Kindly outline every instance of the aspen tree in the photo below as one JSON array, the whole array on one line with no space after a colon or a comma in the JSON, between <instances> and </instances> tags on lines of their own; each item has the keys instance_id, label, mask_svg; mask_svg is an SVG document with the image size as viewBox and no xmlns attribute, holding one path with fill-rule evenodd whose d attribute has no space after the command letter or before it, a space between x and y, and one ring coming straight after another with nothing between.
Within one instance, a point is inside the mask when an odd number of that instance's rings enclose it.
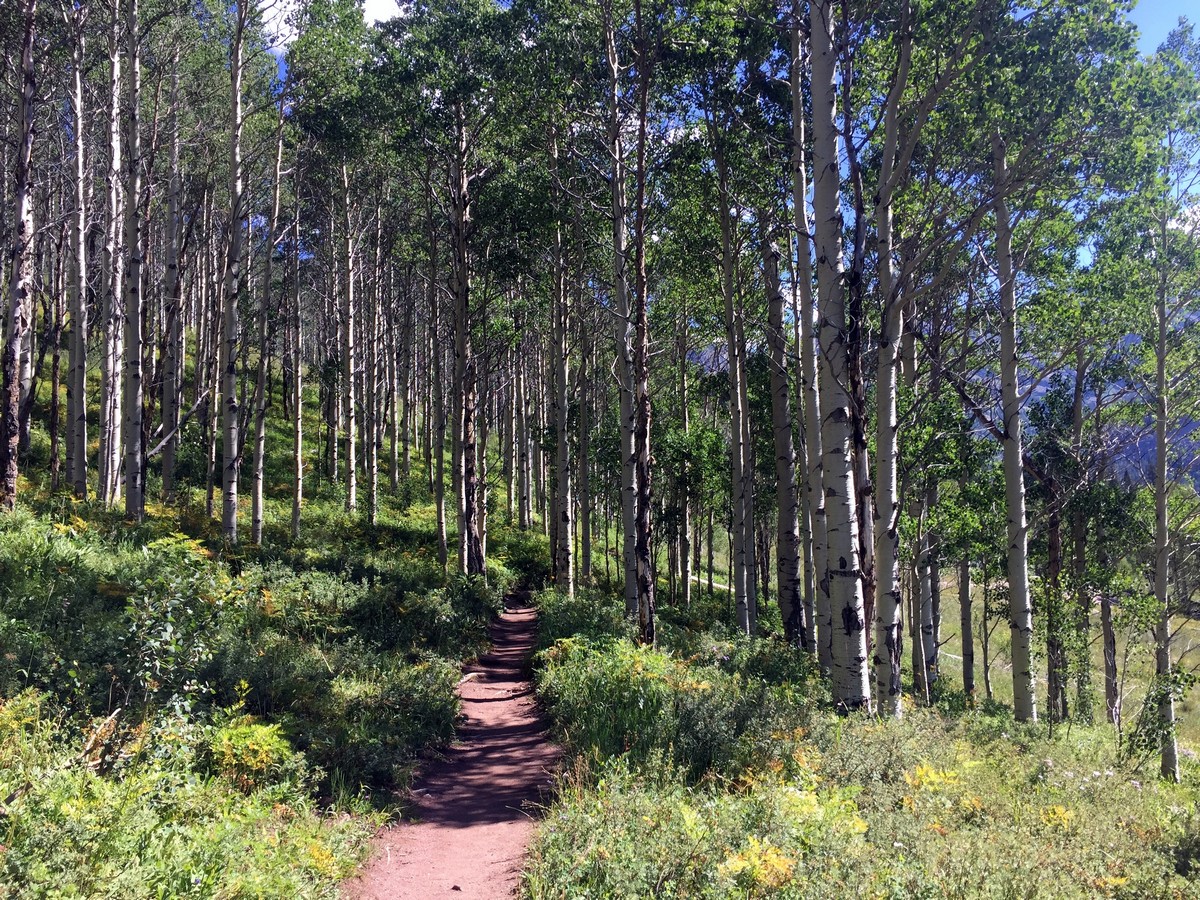
<instances>
[{"instance_id":1,"label":"aspen tree","mask_svg":"<svg viewBox=\"0 0 1200 900\"><path fill-rule=\"evenodd\" d=\"M180 244L182 179L180 169L181 142L179 117L180 91L180 51L177 41L173 48L170 96L170 162L166 231L166 340L161 403L163 426L166 433L162 461L163 494L169 502L175 499L175 472L176 454L179 443L180 403L182 397L184 366L183 341L184 329L182 301L182 276L180 262Z\"/></svg>"},{"instance_id":2,"label":"aspen tree","mask_svg":"<svg viewBox=\"0 0 1200 900\"><path fill-rule=\"evenodd\" d=\"M996 250L1000 296L1000 365L1002 384L1002 446L1007 518L1009 609L1013 672L1014 714L1018 721L1037 721L1035 678L1032 667L1032 640L1033 634L1032 601L1028 579L1028 531L1023 473L1023 445L1018 376L1015 275L1012 250L1012 223L1005 196L1008 189L1007 149L1000 133L995 130L991 138L995 189Z\"/></svg>"},{"instance_id":3,"label":"aspen tree","mask_svg":"<svg viewBox=\"0 0 1200 900\"><path fill-rule=\"evenodd\" d=\"M637 36L638 100L638 129L635 173L636 195L634 209L636 218L635 247L636 266L634 299L635 305L635 339L633 351L633 373L635 420L635 469L637 488L636 521L636 568L639 633L643 643L654 644L656 636L656 589L652 550L652 474L651 433L652 411L649 387L650 344L648 314L649 301L646 261L646 199L649 90L654 66L641 0L634 0L634 11Z\"/></svg>"},{"instance_id":4,"label":"aspen tree","mask_svg":"<svg viewBox=\"0 0 1200 900\"><path fill-rule=\"evenodd\" d=\"M729 166L722 144L727 123L710 118L709 124L718 179L718 215L721 231L721 281L725 317L729 408L730 414L732 513L733 588L737 628L745 634L754 634L757 630L757 587L754 539L754 487L746 357L746 345L743 304L735 285L738 243Z\"/></svg>"},{"instance_id":5,"label":"aspen tree","mask_svg":"<svg viewBox=\"0 0 1200 900\"><path fill-rule=\"evenodd\" d=\"M554 382L555 475L554 519L556 528L555 561L556 586L568 596L574 596L575 582L572 524L572 472L568 415L570 400L570 316L564 243L561 225L556 223L554 241L554 267L552 316L553 350L552 354ZM557 147L552 138L551 152L553 165L557 168Z\"/></svg>"},{"instance_id":6,"label":"aspen tree","mask_svg":"<svg viewBox=\"0 0 1200 900\"><path fill-rule=\"evenodd\" d=\"M125 517L140 522L144 514L145 476L145 449L143 445L143 296L142 292L143 236L141 172L142 164L140 127L141 75L138 0L125 0L124 9L125 20L124 29L127 56L126 167L125 243L127 254L124 275L124 337L125 349L124 372Z\"/></svg>"},{"instance_id":7,"label":"aspen tree","mask_svg":"<svg viewBox=\"0 0 1200 900\"><path fill-rule=\"evenodd\" d=\"M301 306L300 248L301 202L298 188L296 194L296 206L291 229L291 272L290 337L293 348L293 411L292 432L293 439L292 458L293 478L291 532L293 540L299 539L304 492L303 419L303 340Z\"/></svg>"},{"instance_id":8,"label":"aspen tree","mask_svg":"<svg viewBox=\"0 0 1200 900\"><path fill-rule=\"evenodd\" d=\"M113 2L111 10L108 44L109 67L108 116L107 217L101 269L103 281L102 317L104 334L104 352L101 363L101 395L98 478L100 499L108 507L114 503L118 492L122 449L120 418L122 406L122 382L120 376L124 361L123 304L123 255L121 251L123 217L121 175L121 44L122 24L120 3Z\"/></svg>"},{"instance_id":9,"label":"aspen tree","mask_svg":"<svg viewBox=\"0 0 1200 900\"><path fill-rule=\"evenodd\" d=\"M835 702L844 710L871 706L867 663L865 609L859 557L851 399L848 393L847 326L844 293L836 113L836 11L831 0L817 0L810 4L810 31L813 49L812 69L814 182L813 191L820 326L819 333L823 460L823 487L826 499L827 571L832 623L832 676Z\"/></svg>"},{"instance_id":10,"label":"aspen tree","mask_svg":"<svg viewBox=\"0 0 1200 900\"><path fill-rule=\"evenodd\" d=\"M273 259L277 242L277 235L280 206L284 141L286 89L280 93L276 130L275 149L271 179L271 207L264 226L265 238L257 337L259 355L253 396L254 400L253 418L254 436L252 463L252 499L251 542L256 545L262 544L264 509L264 468L266 452L266 421L268 401L267 376L270 363L268 324L271 308Z\"/></svg>"},{"instance_id":11,"label":"aspen tree","mask_svg":"<svg viewBox=\"0 0 1200 900\"><path fill-rule=\"evenodd\" d=\"M337 264L341 265L340 289L341 293L339 322L341 339L342 383L339 430L344 439L344 454L346 473L346 510L353 514L357 509L358 459L357 419L359 395L357 387L360 371L357 358L359 349L356 337L356 320L359 314L355 289L355 248L351 208L351 189L348 165L343 161L340 166L341 191L338 206L342 214L340 224L340 244L337 248Z\"/></svg>"},{"instance_id":12,"label":"aspen tree","mask_svg":"<svg viewBox=\"0 0 1200 900\"><path fill-rule=\"evenodd\" d=\"M12 234L7 305L6 337L0 362L3 392L0 399L0 502L6 510L12 511L16 501L18 466L20 387L18 357L31 323L33 260L29 249L34 230L31 176L31 160L34 135L37 88L33 54L36 32L36 0L25 0L23 11L23 36L21 44L19 122L15 177L15 227Z\"/></svg>"},{"instance_id":13,"label":"aspen tree","mask_svg":"<svg viewBox=\"0 0 1200 900\"><path fill-rule=\"evenodd\" d=\"M636 552L637 534L636 525L638 490L636 479L635 421L633 371L633 349L634 327L629 294L627 232L628 213L625 152L622 139L621 88L623 67L619 57L613 0L603 2L607 84L606 98L608 163L612 167L609 175L613 265L612 288L613 292L617 382L619 391L621 467L621 522L624 596L627 614L634 617L638 608L637 560Z\"/></svg>"},{"instance_id":14,"label":"aspen tree","mask_svg":"<svg viewBox=\"0 0 1200 900\"><path fill-rule=\"evenodd\" d=\"M783 320L784 299L779 276L780 248L764 238L762 248L768 307L767 339L770 350L770 380L777 502L776 527L776 564L779 604L786 637L791 643L804 647L808 646L808 629L801 587L800 566L800 505L796 483L796 456L794 444L788 357Z\"/></svg>"},{"instance_id":15,"label":"aspen tree","mask_svg":"<svg viewBox=\"0 0 1200 900\"><path fill-rule=\"evenodd\" d=\"M69 462L67 476L75 496L86 500L88 491L87 370L88 325L87 310L88 261L87 256L87 181L85 142L84 76L86 8L80 4L70 11L69 16L73 39L72 43L71 88L72 128L74 135L72 181L74 205L71 227L72 267L69 305L71 324L69 347L67 457Z\"/></svg>"},{"instance_id":16,"label":"aspen tree","mask_svg":"<svg viewBox=\"0 0 1200 900\"><path fill-rule=\"evenodd\" d=\"M247 0L236 0L232 11L234 19L229 53L230 81L229 193L230 197L230 226L225 258L222 301L222 330L220 362L221 374L220 382L222 433L222 533L230 544L238 542L238 487L241 464L239 429L240 404L237 389L237 371L240 354L240 321L238 304L242 283L242 259L246 213L243 179L241 138L243 126L242 100L243 60L246 28L250 11Z\"/></svg>"},{"instance_id":17,"label":"aspen tree","mask_svg":"<svg viewBox=\"0 0 1200 900\"><path fill-rule=\"evenodd\" d=\"M805 470L803 476L812 544L813 615L809 620L810 652L816 653L823 673L831 671L832 631L827 559L827 533L823 476L823 453L816 342L814 333L813 262L813 233L808 214L808 183L805 156L805 117L802 81L806 68L806 45L802 32L806 26L798 2L792 9L790 84L792 120L792 145L791 149L793 213L796 236L796 257L795 280L797 305L794 311L798 333L798 382L802 397Z\"/></svg>"}]
</instances>

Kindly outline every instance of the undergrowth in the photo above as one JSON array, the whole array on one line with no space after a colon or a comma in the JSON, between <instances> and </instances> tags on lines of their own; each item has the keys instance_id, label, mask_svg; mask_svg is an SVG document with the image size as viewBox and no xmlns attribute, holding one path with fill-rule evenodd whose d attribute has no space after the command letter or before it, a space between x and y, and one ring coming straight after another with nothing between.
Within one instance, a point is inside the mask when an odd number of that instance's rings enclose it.
<instances>
[{"instance_id":1,"label":"undergrowth","mask_svg":"<svg viewBox=\"0 0 1200 900\"><path fill-rule=\"evenodd\" d=\"M301 541L270 528L265 548L225 546L186 489L177 509L150 504L146 522L133 526L99 505L43 496L0 521L0 897L330 897L358 861L375 826L395 810L395 798L423 749L451 741L459 705L455 690L462 662L486 648L488 624L516 577L502 564L490 565L487 579L445 578L437 554L432 507L386 504L375 526L343 514L338 492L318 489L305 511Z\"/></svg>"},{"instance_id":2,"label":"undergrowth","mask_svg":"<svg viewBox=\"0 0 1200 900\"><path fill-rule=\"evenodd\" d=\"M571 600L548 591L540 595L543 651L538 655L538 690L573 761L534 841L524 883L531 898L670 897L688 898L807 897L1200 897L1200 766L1190 759L1182 785L1165 785L1118 753L1111 729L1022 725L1003 706L951 715L907 705L902 722L836 716L807 657L776 640L738 637L720 621L705 628L686 611L672 612L656 649L632 642L617 599L590 592Z\"/></svg>"}]
</instances>

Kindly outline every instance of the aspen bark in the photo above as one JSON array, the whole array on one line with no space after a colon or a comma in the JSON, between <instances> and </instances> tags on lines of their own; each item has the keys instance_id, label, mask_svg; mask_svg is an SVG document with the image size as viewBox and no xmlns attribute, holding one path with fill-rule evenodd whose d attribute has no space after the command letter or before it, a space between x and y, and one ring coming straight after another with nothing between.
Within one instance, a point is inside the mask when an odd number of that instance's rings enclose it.
<instances>
[{"instance_id":1,"label":"aspen bark","mask_svg":"<svg viewBox=\"0 0 1200 900\"><path fill-rule=\"evenodd\" d=\"M400 477L400 437L401 367L398 360L399 346L395 316L389 314L385 330L384 360L387 410L387 433L389 445L389 491L394 497L398 492ZM411 307L405 304L406 315L411 314ZM392 270L389 266L389 288Z\"/></svg>"},{"instance_id":2,"label":"aspen bark","mask_svg":"<svg viewBox=\"0 0 1200 900\"><path fill-rule=\"evenodd\" d=\"M1032 670L1032 605L1028 577L1028 535L1022 462L1023 448L1017 353L1015 276L1012 254L1012 225L1004 193L1008 186L1006 147L998 132L993 132L992 148L996 190L995 208L996 228L996 247L1000 293L1000 363L1002 387L1003 444L1002 448L1007 517L1009 606L1013 672L1014 713L1017 721L1037 721L1037 716L1034 674Z\"/></svg>"},{"instance_id":3,"label":"aspen bark","mask_svg":"<svg viewBox=\"0 0 1200 900\"><path fill-rule=\"evenodd\" d=\"M222 427L222 533L230 544L238 542L238 487L241 463L239 429L240 406L237 390L237 369L240 347L240 324L238 303L241 287L245 218L241 143L244 34L248 13L247 0L237 0L235 11L236 23L230 46L230 73L231 79L229 164L230 224L225 266L222 311L221 393Z\"/></svg>"},{"instance_id":4,"label":"aspen bark","mask_svg":"<svg viewBox=\"0 0 1200 900\"><path fill-rule=\"evenodd\" d=\"M98 469L100 500L108 507L116 501L119 483L122 448L120 417L122 406L122 385L120 374L124 362L123 307L123 254L119 251L122 239L121 140L121 26L120 5L114 1L111 12L109 34L109 81L107 199L107 215L105 241L102 254L104 351L101 363L100 443Z\"/></svg>"},{"instance_id":5,"label":"aspen bark","mask_svg":"<svg viewBox=\"0 0 1200 900\"><path fill-rule=\"evenodd\" d=\"M143 338L142 252L140 102L141 76L138 25L138 0L125 0L125 34L127 59L126 160L126 211L125 237L127 257L125 272L124 321L125 349L124 376L125 515L130 520L141 521L144 515L145 459L143 440Z\"/></svg>"},{"instance_id":6,"label":"aspen bark","mask_svg":"<svg viewBox=\"0 0 1200 900\"><path fill-rule=\"evenodd\" d=\"M1163 257L1155 301L1155 452L1154 498L1155 506L1154 555L1154 593L1159 616L1155 628L1155 688L1158 692L1158 725L1161 730L1160 747L1160 774L1167 781L1180 782L1180 773L1176 730L1175 689L1172 683L1171 630L1171 615L1169 591L1169 569L1171 558L1168 500L1168 415L1169 407L1167 369L1167 357L1169 350L1168 285L1168 246L1171 225L1164 214L1160 219L1159 242Z\"/></svg>"},{"instance_id":7,"label":"aspen bark","mask_svg":"<svg viewBox=\"0 0 1200 900\"><path fill-rule=\"evenodd\" d=\"M368 523L375 525L378 513L379 483L379 449L381 445L380 386L380 355L382 335L380 325L383 272L382 257L382 219L377 205L375 219L372 274L366 323L368 332L365 348L364 384L365 430L367 438L365 443L368 502Z\"/></svg>"},{"instance_id":8,"label":"aspen bark","mask_svg":"<svg viewBox=\"0 0 1200 900\"><path fill-rule=\"evenodd\" d=\"M827 525L823 484L823 452L814 324L812 233L808 215L808 183L805 159L805 117L802 79L806 67L803 36L804 22L798 2L792 12L790 81L792 108L792 171L793 211L796 234L796 266L795 283L797 296L796 317L798 332L798 381L802 411L805 467L802 479L811 539L811 571L805 575L813 586L811 598L806 598L806 609L811 608L808 651L816 654L821 671L831 672L831 610L828 588L826 542Z\"/></svg>"},{"instance_id":9,"label":"aspen bark","mask_svg":"<svg viewBox=\"0 0 1200 900\"><path fill-rule=\"evenodd\" d=\"M710 121L710 129L718 178L718 215L721 231L721 279L725 318L730 422L732 511L732 584L737 628L745 634L755 634L757 629L757 587L754 530L754 488L751 456L748 387L745 368L744 310L734 287L737 261L733 202L729 181L729 169L721 147L720 124Z\"/></svg>"},{"instance_id":10,"label":"aspen bark","mask_svg":"<svg viewBox=\"0 0 1200 900\"><path fill-rule=\"evenodd\" d=\"M1106 591L1100 598L1103 648L1106 714L1107 721L1120 728L1122 711L1118 675L1116 640L1112 611L1112 598Z\"/></svg>"},{"instance_id":11,"label":"aspen bark","mask_svg":"<svg viewBox=\"0 0 1200 900\"><path fill-rule=\"evenodd\" d=\"M679 557L678 564L681 588L679 601L684 608L689 608L691 604L693 574L691 537L693 488L691 482L695 469L688 450L687 464L682 467L676 479L677 501L679 512L678 530L679 534ZM688 329L689 321L686 302L682 308L678 327L677 348L679 371L679 402L682 431L686 441L690 433L690 402L688 384Z\"/></svg>"},{"instance_id":12,"label":"aspen bark","mask_svg":"<svg viewBox=\"0 0 1200 900\"><path fill-rule=\"evenodd\" d=\"M875 487L876 493L875 562L876 566L875 627L875 699L880 715L896 718L901 716L902 622L902 602L900 585L899 534L899 498L897 472L898 450L897 372L903 325L903 304L896 295L891 269L890 210L879 213L889 224L878 227L880 293L885 299L877 366L876 399L877 446Z\"/></svg>"},{"instance_id":13,"label":"aspen bark","mask_svg":"<svg viewBox=\"0 0 1200 900\"><path fill-rule=\"evenodd\" d=\"M879 182L875 200L876 254L882 316L877 363L876 392L876 454L874 548L875 595L874 698L880 716L899 718L901 714L902 626L899 551L898 431L897 382L905 302L895 268L892 200L900 130L900 101L906 85L911 58L911 37L908 33L910 7L905 2L901 10L899 64L885 104Z\"/></svg>"},{"instance_id":14,"label":"aspen bark","mask_svg":"<svg viewBox=\"0 0 1200 900\"><path fill-rule=\"evenodd\" d=\"M572 530L572 476L568 427L570 373L569 306L561 229L555 228L555 274L553 320L553 341L555 445L555 489L554 518L556 525L555 558L555 577L558 590L573 598L575 589L573 537Z\"/></svg>"},{"instance_id":15,"label":"aspen bark","mask_svg":"<svg viewBox=\"0 0 1200 900\"><path fill-rule=\"evenodd\" d=\"M281 97L276 132L276 143L271 185L272 189L271 207L265 226L264 256L257 331L258 361L254 393L254 439L252 461L252 543L261 546L264 520L264 474L266 447L266 417L269 398L267 380L270 359L268 325L271 306L273 262L280 207L285 111L283 95Z\"/></svg>"},{"instance_id":16,"label":"aspen bark","mask_svg":"<svg viewBox=\"0 0 1200 900\"><path fill-rule=\"evenodd\" d=\"M477 429L479 372L471 335L473 320L472 310L470 256L468 241L473 225L471 174L468 170L469 158L469 137L464 111L460 103L456 108L456 147L451 166L451 219L454 299L455 361L454 373L456 426L454 435L457 446L455 478L457 484L460 568L466 575L484 574L485 565L478 505L482 488L478 467Z\"/></svg>"},{"instance_id":17,"label":"aspen bark","mask_svg":"<svg viewBox=\"0 0 1200 900\"><path fill-rule=\"evenodd\" d=\"M591 408L594 386L591 381L593 350L590 337L584 333L585 325L581 320L580 333L582 352L580 357L579 380L580 385L579 442L578 462L579 478L580 562L578 577L581 584L588 585L592 583L592 495L590 466L591 452Z\"/></svg>"},{"instance_id":18,"label":"aspen bark","mask_svg":"<svg viewBox=\"0 0 1200 900\"><path fill-rule=\"evenodd\" d=\"M636 519L636 572L639 633L643 643L653 645L656 637L656 583L653 551L651 422L652 410L649 389L649 368L650 346L648 319L649 298L646 265L646 207L648 98L652 61L647 59L650 49L645 30L641 0L634 0L635 21L638 37L638 130L635 177L636 185L635 211L637 226L635 237L636 268L635 277L635 341L633 349L633 371L635 415L635 477L637 488Z\"/></svg>"},{"instance_id":19,"label":"aspen bark","mask_svg":"<svg viewBox=\"0 0 1200 900\"><path fill-rule=\"evenodd\" d=\"M629 296L626 222L627 212L625 160L621 131L620 89L621 67L618 54L612 4L605 5L604 26L608 82L607 111L607 137L611 168L610 180L613 260L613 284L617 382L619 394L621 473L622 549L624 568L624 595L627 615L635 616L638 606L637 566L636 545L637 539L636 522L638 487L636 481L635 422L633 372L633 325Z\"/></svg>"},{"instance_id":20,"label":"aspen bark","mask_svg":"<svg viewBox=\"0 0 1200 900\"><path fill-rule=\"evenodd\" d=\"M776 539L776 564L779 605L786 639L791 643L805 648L808 644L808 629L801 586L800 567L800 506L796 483L796 458L793 435L793 422L786 341L783 329L783 299L778 270L780 252L778 247L764 241L762 251L768 298L768 319L767 338L770 351L770 373L777 501Z\"/></svg>"},{"instance_id":21,"label":"aspen bark","mask_svg":"<svg viewBox=\"0 0 1200 900\"><path fill-rule=\"evenodd\" d=\"M87 391L86 375L87 361L87 211L84 94L83 90L85 46L84 15L81 8L75 11L73 24L75 37L72 47L72 89L71 98L74 138L73 183L74 199L73 220L71 224L72 269L69 302L71 329L69 340L67 457L69 462L67 476L75 496L86 500L88 490Z\"/></svg>"},{"instance_id":22,"label":"aspen bark","mask_svg":"<svg viewBox=\"0 0 1200 900\"><path fill-rule=\"evenodd\" d=\"M836 39L835 10L831 0L816 0L810 6L810 28L813 44L812 81L814 136L814 186L813 191L820 317L820 341L822 437L824 455L823 486L826 499L827 579L832 621L832 665L834 701L844 710L871 706L867 661L865 610L859 555L851 400L848 394L847 324L844 294L836 114Z\"/></svg>"},{"instance_id":23,"label":"aspen bark","mask_svg":"<svg viewBox=\"0 0 1200 900\"><path fill-rule=\"evenodd\" d=\"M1073 561L1071 585L1074 596L1075 620L1080 646L1091 647L1091 613L1092 599L1087 590L1087 567L1088 521L1083 504L1075 503L1071 511L1072 557ZM1090 362L1082 336L1076 346L1075 380L1072 407L1072 456L1086 466L1083 442L1086 382ZM1094 703L1091 690L1092 674L1090 665L1076 666L1076 694L1077 716L1090 725L1094 720Z\"/></svg>"},{"instance_id":24,"label":"aspen bark","mask_svg":"<svg viewBox=\"0 0 1200 900\"><path fill-rule=\"evenodd\" d=\"M166 317L165 354L161 402L163 425L166 436L162 459L162 490L167 502L175 500L175 464L179 439L180 403L182 396L184 358L182 345L184 332L180 259L180 240L182 180L180 171L179 74L180 51L177 45L173 52L170 97L170 165L166 230Z\"/></svg>"},{"instance_id":25,"label":"aspen bark","mask_svg":"<svg viewBox=\"0 0 1200 900\"><path fill-rule=\"evenodd\" d=\"M518 528L523 531L529 529L531 525L530 486L530 462L528 424L528 415L524 356L520 354L518 346L518 357L515 362L515 393L516 421L515 426L517 446L516 452ZM519 323L516 331L521 332Z\"/></svg>"},{"instance_id":26,"label":"aspen bark","mask_svg":"<svg viewBox=\"0 0 1200 900\"><path fill-rule=\"evenodd\" d=\"M357 364L356 319L358 315L354 281L354 245L351 216L351 197L348 167L344 162L340 169L342 186L341 207L342 214L340 255L342 264L341 331L342 374L345 381L341 396L341 430L344 437L344 450L346 470L346 511L352 513L357 510L357 434L356 421L358 400L357 387L358 368Z\"/></svg>"},{"instance_id":27,"label":"aspen bark","mask_svg":"<svg viewBox=\"0 0 1200 900\"><path fill-rule=\"evenodd\" d=\"M50 339L52 360L51 365L51 384L48 429L51 448L50 470L52 491L57 492L61 481L61 406L60 402L62 341L66 306L65 251L66 231L65 227L60 233L55 254L52 311L47 309L47 316L52 315Z\"/></svg>"},{"instance_id":28,"label":"aspen bark","mask_svg":"<svg viewBox=\"0 0 1200 900\"><path fill-rule=\"evenodd\" d=\"M304 490L303 433L303 342L301 309L300 262L300 204L298 201L292 225L291 284L291 328L293 344L293 377L292 381L293 399L293 497L291 521L291 534L294 541L299 539Z\"/></svg>"},{"instance_id":29,"label":"aspen bark","mask_svg":"<svg viewBox=\"0 0 1200 900\"><path fill-rule=\"evenodd\" d=\"M33 272L30 244L34 229L30 172L35 123L36 86L33 54L35 31L36 0L26 0L23 12L23 35L20 62L21 83L19 125L15 172L15 219L10 260L6 338L1 361L3 394L0 401L0 504L9 511L14 510L17 492L20 389L18 357L27 332L31 326L31 287Z\"/></svg>"},{"instance_id":30,"label":"aspen bark","mask_svg":"<svg viewBox=\"0 0 1200 900\"><path fill-rule=\"evenodd\" d=\"M973 630L973 610L971 568L969 556L965 552L959 563L958 584L962 654L963 689L969 704L974 702L976 690L975 679L975 644ZM960 480L960 494L965 492L966 478L965 473Z\"/></svg>"},{"instance_id":31,"label":"aspen bark","mask_svg":"<svg viewBox=\"0 0 1200 900\"><path fill-rule=\"evenodd\" d=\"M401 420L402 470L405 487L405 498L408 499L409 484L412 474L412 445L415 428L416 382L414 375L414 364L416 356L414 313L416 304L414 300L405 305L404 328L401 342L403 355L402 378L403 415Z\"/></svg>"},{"instance_id":32,"label":"aspen bark","mask_svg":"<svg viewBox=\"0 0 1200 900\"><path fill-rule=\"evenodd\" d=\"M440 305L437 294L438 252L437 236L433 226L431 209L427 209L430 246L429 251L429 270L427 284L427 301L429 308L430 353L432 362L430 369L434 408L432 427L433 431L431 452L433 457L435 510L439 560L444 570L448 564L448 544L446 522L444 461L445 449L444 444L446 427L445 394L443 379L443 350L441 345L440 322Z\"/></svg>"}]
</instances>

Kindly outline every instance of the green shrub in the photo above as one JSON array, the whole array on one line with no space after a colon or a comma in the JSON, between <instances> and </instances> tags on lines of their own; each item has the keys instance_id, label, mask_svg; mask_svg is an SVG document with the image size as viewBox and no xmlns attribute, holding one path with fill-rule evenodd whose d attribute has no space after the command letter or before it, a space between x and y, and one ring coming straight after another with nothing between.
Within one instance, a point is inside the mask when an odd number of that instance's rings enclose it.
<instances>
[{"instance_id":1,"label":"green shrub","mask_svg":"<svg viewBox=\"0 0 1200 900\"><path fill-rule=\"evenodd\" d=\"M129 689L140 689L143 704L157 699L174 704L190 704L211 689L202 679L202 669L214 653L212 638L221 608L230 591L230 579L195 540L179 535L150 542L143 550L139 568L130 576L125 612L127 623L126 663L134 681Z\"/></svg>"},{"instance_id":2,"label":"green shrub","mask_svg":"<svg viewBox=\"0 0 1200 900\"><path fill-rule=\"evenodd\" d=\"M379 817L321 817L295 781L279 781L268 790L245 793L227 779L206 777L191 766L207 749L210 732L174 714L110 733L105 760L116 760L110 768L79 758L86 736L64 724L63 712L42 695L26 692L0 704L0 795L9 798L0 825L0 897L23 898L76 897L152 900L165 897L263 897L336 898L338 881L348 875L362 856Z\"/></svg>"},{"instance_id":3,"label":"green shrub","mask_svg":"<svg viewBox=\"0 0 1200 900\"><path fill-rule=\"evenodd\" d=\"M395 652L421 651L457 659L474 657L485 648L488 640L488 623L502 611L502 595L495 585L489 585L481 578L454 574L444 587L416 590L401 590L389 581L382 580L365 591L362 598L349 607L341 620L341 628L345 633L366 636L378 647Z\"/></svg>"},{"instance_id":4,"label":"green shrub","mask_svg":"<svg viewBox=\"0 0 1200 900\"><path fill-rule=\"evenodd\" d=\"M536 597L538 612L538 643L540 649L546 649L562 638L579 637L596 641L630 635L630 627L624 616L623 608L618 599L607 593L596 589L580 588L573 598L552 588L542 591Z\"/></svg>"},{"instance_id":5,"label":"green shrub","mask_svg":"<svg viewBox=\"0 0 1200 900\"><path fill-rule=\"evenodd\" d=\"M253 717L245 716L226 724L214 727L208 743L208 752L215 771L233 783L242 791L248 793L271 784L283 782L302 787L305 781L304 758L294 752L277 724L265 724L255 721Z\"/></svg>"},{"instance_id":6,"label":"green shrub","mask_svg":"<svg viewBox=\"0 0 1200 900\"><path fill-rule=\"evenodd\" d=\"M539 590L545 587L550 578L550 550L548 537L538 532L512 529L498 534L495 541L497 554L507 569L513 573L520 588L526 590Z\"/></svg>"},{"instance_id":7,"label":"green shrub","mask_svg":"<svg viewBox=\"0 0 1200 900\"><path fill-rule=\"evenodd\" d=\"M361 785L371 788L393 788L404 783L417 751L428 745L448 742L452 737L459 704L455 689L459 675L457 666L435 657L415 665L391 664L378 659L372 667L344 667L331 682L315 713L303 718L296 714L285 718L288 727L314 761L327 770L334 781Z\"/></svg>"},{"instance_id":8,"label":"green shrub","mask_svg":"<svg viewBox=\"0 0 1200 900\"><path fill-rule=\"evenodd\" d=\"M567 779L560 800L534 838L524 884L530 898L597 897L739 898L839 897L852 884L856 894L863 885L857 876L868 848L862 837L866 827L845 793L789 784L770 777L758 778L737 792L716 783L689 789L662 759L652 758L643 770L633 771L626 760L606 763L596 772Z\"/></svg>"},{"instance_id":9,"label":"green shrub","mask_svg":"<svg viewBox=\"0 0 1200 900\"><path fill-rule=\"evenodd\" d=\"M811 709L794 687L773 686L760 679L693 664L623 639L610 638L594 642L581 638L566 638L539 654L538 689L569 747L579 753L604 757L628 754L637 761L655 753L665 754L692 781L712 772L734 774L770 759L789 766L794 735L809 724Z\"/></svg>"}]
</instances>

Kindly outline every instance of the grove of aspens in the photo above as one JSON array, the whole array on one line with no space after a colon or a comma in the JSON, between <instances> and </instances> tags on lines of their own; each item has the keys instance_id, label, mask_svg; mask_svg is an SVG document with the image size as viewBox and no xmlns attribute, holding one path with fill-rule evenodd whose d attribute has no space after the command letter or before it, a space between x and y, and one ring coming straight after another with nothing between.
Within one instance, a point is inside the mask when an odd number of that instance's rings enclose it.
<instances>
[{"instance_id":1,"label":"grove of aspens","mask_svg":"<svg viewBox=\"0 0 1200 900\"><path fill-rule=\"evenodd\" d=\"M411 0L0 0L0 900L23 898L933 898L1200 897L1200 41L1183 2L1158 47L1147 51L1124 0Z\"/></svg>"}]
</instances>

